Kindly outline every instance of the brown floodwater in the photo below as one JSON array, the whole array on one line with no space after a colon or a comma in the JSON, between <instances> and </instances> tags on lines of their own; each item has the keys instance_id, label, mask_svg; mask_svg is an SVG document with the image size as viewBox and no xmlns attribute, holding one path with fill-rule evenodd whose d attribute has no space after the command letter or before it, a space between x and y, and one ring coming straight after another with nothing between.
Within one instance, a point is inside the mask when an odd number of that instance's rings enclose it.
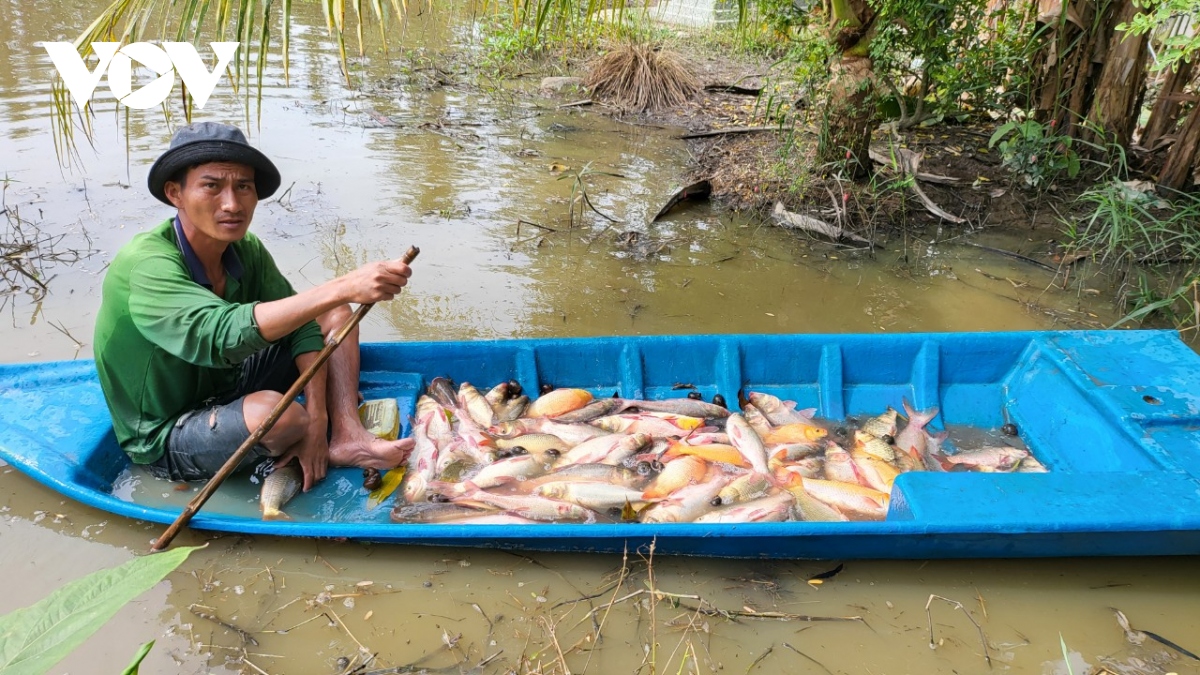
<instances>
[{"instance_id":1,"label":"brown floodwater","mask_svg":"<svg viewBox=\"0 0 1200 675\"><path fill-rule=\"evenodd\" d=\"M317 7L296 8L290 81L284 83L277 55L268 64L260 115L222 81L199 118L240 122L283 171L285 195L260 205L253 226L298 288L323 282L368 260L397 256L411 243L423 248L409 291L367 318L364 333L370 340L455 339L665 333L955 331L1097 327L1116 320L1106 287L1058 289L1049 273L968 246L957 230L916 232L869 257L807 241L700 205L649 225L651 215L687 177L689 155L674 130L625 124L528 93L535 80L497 81L464 70L481 59L473 7L439 7L396 27L386 56L374 42L351 66L358 88L346 87ZM120 672L141 642L157 639L142 672L340 673L372 658L365 671L402 666L449 672L977 673L995 671L1076 674L1106 662L1113 672L1200 672L1200 664L1150 642L1130 646L1113 616L1118 607L1139 627L1200 651L1200 585L1196 558L773 562L521 553L187 533L179 544L209 543L166 581L129 605L53 673ZM25 236L41 243L49 292L42 296L17 279L0 299L1 362L87 358L104 266L128 239L171 214L144 190L146 171L172 131L160 110L116 112L105 81L97 90L92 145L80 140L75 163L63 167L56 154L49 117L51 66L39 41L73 39L105 2L42 5L0 0L0 168L5 208L18 210ZM68 581L142 554L161 528L81 507L6 466L0 468L0 614L30 604ZM572 225L567 216L577 174L596 207L621 222L612 224L589 212ZM1041 239L982 231L969 240L1028 253L1046 247ZM808 580L840 563L843 571L819 584ZM805 616L857 619L811 622Z\"/></svg>"}]
</instances>

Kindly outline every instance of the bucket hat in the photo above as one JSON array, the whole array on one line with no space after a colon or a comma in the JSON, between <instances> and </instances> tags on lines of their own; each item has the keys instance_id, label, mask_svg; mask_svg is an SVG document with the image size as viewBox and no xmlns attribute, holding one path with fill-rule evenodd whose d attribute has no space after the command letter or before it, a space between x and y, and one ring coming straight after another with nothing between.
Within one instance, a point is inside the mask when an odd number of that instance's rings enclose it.
<instances>
[{"instance_id":1,"label":"bucket hat","mask_svg":"<svg viewBox=\"0 0 1200 675\"><path fill-rule=\"evenodd\" d=\"M281 177L275 165L261 152L250 145L242 131L233 126L214 122L199 122L180 128L172 137L168 150L157 159L149 171L148 186L152 195L163 203L171 204L164 192L165 183L182 170L194 165L212 162L234 162L252 167L255 172L255 181L258 197L262 199L271 196L281 184Z\"/></svg>"}]
</instances>

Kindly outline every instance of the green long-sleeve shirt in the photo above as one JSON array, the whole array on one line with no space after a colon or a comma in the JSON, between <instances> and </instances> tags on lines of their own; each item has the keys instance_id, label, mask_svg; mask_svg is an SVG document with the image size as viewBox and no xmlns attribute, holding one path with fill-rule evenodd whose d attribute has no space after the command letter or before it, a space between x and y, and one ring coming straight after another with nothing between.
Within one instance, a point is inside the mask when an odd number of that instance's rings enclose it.
<instances>
[{"instance_id":1,"label":"green long-sleeve shirt","mask_svg":"<svg viewBox=\"0 0 1200 675\"><path fill-rule=\"evenodd\" d=\"M253 316L254 305L296 294L258 238L251 233L229 247L223 260L227 272L224 298L215 295L185 239L181 242L171 219L149 231L137 236L119 251L106 272L94 338L96 366L120 445L135 463L152 463L164 453L169 432L180 415L200 406L208 399L230 392L236 386L242 360L271 344L260 335ZM323 339L318 325L311 321L289 336L293 357L322 349Z\"/></svg>"}]
</instances>

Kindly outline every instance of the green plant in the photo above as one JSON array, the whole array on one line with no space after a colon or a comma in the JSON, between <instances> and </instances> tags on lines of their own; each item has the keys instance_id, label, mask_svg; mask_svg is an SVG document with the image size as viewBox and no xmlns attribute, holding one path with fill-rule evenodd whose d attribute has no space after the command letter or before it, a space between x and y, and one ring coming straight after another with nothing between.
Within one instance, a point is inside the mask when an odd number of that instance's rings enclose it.
<instances>
[{"instance_id":1,"label":"green plant","mask_svg":"<svg viewBox=\"0 0 1200 675\"><path fill-rule=\"evenodd\" d=\"M39 602L0 617L0 675L44 673L63 658L103 625L124 605L154 586L180 565L197 547L180 547L163 553L138 557L112 569L101 570L60 587ZM135 671L142 658L137 658L130 666ZM144 644L142 650L149 651Z\"/></svg>"},{"instance_id":2,"label":"green plant","mask_svg":"<svg viewBox=\"0 0 1200 675\"><path fill-rule=\"evenodd\" d=\"M156 641L152 640L141 646L131 662L122 673L122 675L138 675L141 663L148 654Z\"/></svg>"},{"instance_id":3,"label":"green plant","mask_svg":"<svg viewBox=\"0 0 1200 675\"><path fill-rule=\"evenodd\" d=\"M1002 165L1022 179L1025 184L1035 189L1044 187L1063 176L1073 178L1078 175L1080 168L1080 158L1072 148L1073 139L1055 133L1053 120L1047 126L1031 118L1021 121L1010 121L998 127L989 140L989 148L998 147L1002 157Z\"/></svg>"},{"instance_id":4,"label":"green plant","mask_svg":"<svg viewBox=\"0 0 1200 675\"><path fill-rule=\"evenodd\" d=\"M1135 5L1147 10L1137 15L1127 24L1119 24L1115 30L1129 32L1136 35L1151 32L1156 33L1160 45L1151 68L1156 71L1168 68L1177 68L1179 63L1189 60L1200 48L1200 32L1188 29L1188 24L1195 22L1196 5L1194 0L1135 0Z\"/></svg>"},{"instance_id":5,"label":"green plant","mask_svg":"<svg viewBox=\"0 0 1200 675\"><path fill-rule=\"evenodd\" d=\"M1066 231L1072 250L1090 251L1097 259L1114 267L1126 264L1181 263L1190 264L1200 262L1200 232L1195 225L1200 219L1200 195L1175 194L1173 201L1164 200L1151 190L1140 191L1137 183L1126 183L1114 180L1083 193L1077 200L1088 210L1087 218L1068 222Z\"/></svg>"},{"instance_id":6,"label":"green plant","mask_svg":"<svg viewBox=\"0 0 1200 675\"><path fill-rule=\"evenodd\" d=\"M1110 181L1083 193L1077 200L1087 211L1085 218L1063 221L1068 251L1088 254L1111 271L1121 271L1137 279L1132 288L1117 300L1130 311L1113 326L1159 317L1184 330L1200 330L1200 231L1195 224L1200 221L1200 196L1176 193L1170 201L1159 197L1148 183Z\"/></svg>"},{"instance_id":7,"label":"green plant","mask_svg":"<svg viewBox=\"0 0 1200 675\"><path fill-rule=\"evenodd\" d=\"M560 175L557 180L572 180L572 185L569 206L570 206L568 226L573 228L577 221L581 223L587 208L611 223L617 223L621 221L602 212L592 203L588 193L587 184L590 177L595 176L606 176L620 178L626 177L616 173L596 170L591 168L592 163L590 161L577 171Z\"/></svg>"}]
</instances>

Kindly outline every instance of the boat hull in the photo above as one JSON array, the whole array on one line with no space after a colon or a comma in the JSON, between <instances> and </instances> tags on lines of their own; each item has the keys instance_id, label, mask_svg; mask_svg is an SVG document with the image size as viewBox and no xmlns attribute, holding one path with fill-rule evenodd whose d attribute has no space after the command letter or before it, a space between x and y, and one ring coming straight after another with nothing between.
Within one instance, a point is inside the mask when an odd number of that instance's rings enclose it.
<instances>
[{"instance_id":1,"label":"boat hull","mask_svg":"<svg viewBox=\"0 0 1200 675\"><path fill-rule=\"evenodd\" d=\"M287 505L291 521L262 521L254 509L255 487L236 475L191 522L195 528L251 534L339 538L407 544L583 552L629 552L655 545L655 553L746 558L946 558L1200 554L1200 358L1169 331L970 333L966 334L680 336L364 344L362 390L367 398L394 397L400 401L405 435L417 395L432 377L445 376L483 386L514 378L529 392L544 384L586 388L597 395L655 399L682 396L675 384L692 384L708 398L717 392L734 402L741 388L776 394L833 419L874 413L905 398L921 409L939 406L942 415L933 423L996 428L1010 421L1018 426L1023 441L1051 471L1043 474L907 473L895 480L890 513L883 522L700 524L552 524L520 526L391 523L390 502L371 508L357 469L334 469L322 484ZM0 457L40 482L94 508L145 521L171 523L198 485L180 491L132 466L117 446L92 362L77 361L0 366Z\"/></svg>"}]
</instances>

